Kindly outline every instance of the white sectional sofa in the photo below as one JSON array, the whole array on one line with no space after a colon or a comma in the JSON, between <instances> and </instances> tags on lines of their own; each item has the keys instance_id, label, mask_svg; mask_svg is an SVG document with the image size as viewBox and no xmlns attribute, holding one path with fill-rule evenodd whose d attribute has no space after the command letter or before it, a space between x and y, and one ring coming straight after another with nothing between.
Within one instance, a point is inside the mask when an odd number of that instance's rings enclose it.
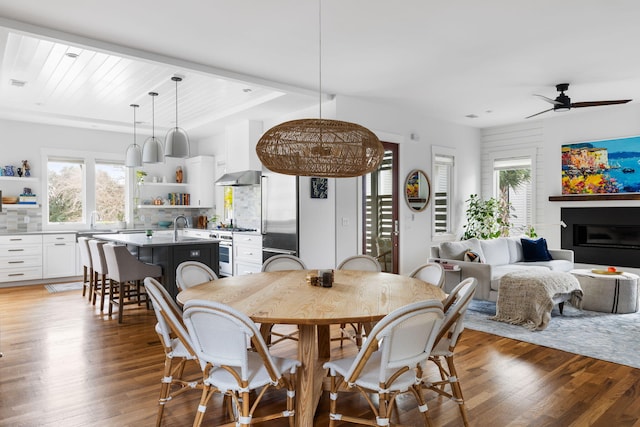
<instances>
[{"instance_id":1,"label":"white sectional sofa","mask_svg":"<svg viewBox=\"0 0 640 427\"><path fill-rule=\"evenodd\" d=\"M547 249L552 259L547 261L525 261L520 237L501 237L496 239L486 240L471 239L463 241L449 242L444 242L431 247L431 256L430 261L441 262L460 265L461 271L461 280L470 277L475 277L478 283L474 299L497 301L500 278L506 273L531 269L546 269L556 271L568 272L574 268L574 251L561 249ZM470 250L478 255L480 262L473 262L465 261L464 254ZM450 285L446 285L445 291L449 292Z\"/></svg>"}]
</instances>

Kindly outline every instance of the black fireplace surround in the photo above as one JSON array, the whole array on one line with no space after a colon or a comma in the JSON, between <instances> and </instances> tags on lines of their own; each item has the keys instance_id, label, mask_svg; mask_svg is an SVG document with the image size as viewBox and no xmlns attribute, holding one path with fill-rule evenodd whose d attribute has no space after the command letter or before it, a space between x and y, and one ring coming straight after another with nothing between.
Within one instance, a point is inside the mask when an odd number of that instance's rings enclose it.
<instances>
[{"instance_id":1,"label":"black fireplace surround","mask_svg":"<svg viewBox=\"0 0 640 427\"><path fill-rule=\"evenodd\" d=\"M566 249L574 250L574 261L578 263L633 267L640 267L640 207L586 207L582 208L561 208L561 219L568 226L561 231L561 248Z\"/></svg>"}]
</instances>

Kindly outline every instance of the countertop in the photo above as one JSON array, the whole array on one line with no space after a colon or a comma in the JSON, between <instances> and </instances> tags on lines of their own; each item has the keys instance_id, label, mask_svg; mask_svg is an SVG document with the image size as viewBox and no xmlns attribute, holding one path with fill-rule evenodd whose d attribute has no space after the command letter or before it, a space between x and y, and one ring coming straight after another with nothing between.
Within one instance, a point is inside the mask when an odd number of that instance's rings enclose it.
<instances>
[{"instance_id":1,"label":"countertop","mask_svg":"<svg viewBox=\"0 0 640 427\"><path fill-rule=\"evenodd\" d=\"M151 237L147 237L145 233L128 233L124 234L97 234L93 236L94 238L119 243L141 247L152 247L182 245L186 246L191 245L210 244L220 242L216 239L207 239L192 237L179 236L177 241L173 241L173 235L161 234L156 234Z\"/></svg>"}]
</instances>

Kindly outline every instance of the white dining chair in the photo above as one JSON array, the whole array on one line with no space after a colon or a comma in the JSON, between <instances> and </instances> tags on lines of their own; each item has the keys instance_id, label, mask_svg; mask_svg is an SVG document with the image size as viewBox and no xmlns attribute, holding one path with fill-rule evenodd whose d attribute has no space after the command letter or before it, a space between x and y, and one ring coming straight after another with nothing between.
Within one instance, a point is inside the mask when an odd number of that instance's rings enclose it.
<instances>
[{"instance_id":1,"label":"white dining chair","mask_svg":"<svg viewBox=\"0 0 640 427\"><path fill-rule=\"evenodd\" d=\"M425 426L430 424L427 408L421 392L420 383L422 372L420 366L424 364L429 356L444 317L442 305L438 300L427 300L413 303L395 310L379 321L371 331L367 340L356 355L326 362L324 368L329 369L330 383L330 403L329 426L332 427L343 422L376 426L384 426L391 425L390 418L397 396L408 391L412 392L424 417ZM370 419L345 414L338 412L338 398L346 392L358 391L371 405L375 418ZM378 394L378 405L377 410L369 394Z\"/></svg>"},{"instance_id":2,"label":"white dining chair","mask_svg":"<svg viewBox=\"0 0 640 427\"><path fill-rule=\"evenodd\" d=\"M382 272L382 267L376 258L368 255L355 255L345 259L338 265L337 269L340 270L366 271L373 272ZM347 330L347 324L340 324L340 336L335 338L331 338L331 341L340 341L340 347L343 347L343 343L344 339L349 339L354 342L359 349L361 347L365 329L370 330L372 326L370 323L358 323L356 324L349 324L352 330Z\"/></svg>"},{"instance_id":3,"label":"white dining chair","mask_svg":"<svg viewBox=\"0 0 640 427\"><path fill-rule=\"evenodd\" d=\"M422 387L452 400L457 403L465 426L469 425L468 417L457 371L454 362L455 349L459 338L464 329L464 320L467 309L475 293L478 281L474 278L467 278L458 284L445 301L444 307L446 314L435 341L428 360L436 364L441 379L433 382L426 378L422 378ZM450 387L448 392L446 386Z\"/></svg>"},{"instance_id":4,"label":"white dining chair","mask_svg":"<svg viewBox=\"0 0 640 427\"><path fill-rule=\"evenodd\" d=\"M296 256L287 254L279 254L281 255L276 255L269 258L262 264L261 271L264 272L280 271L293 270L306 270L307 268L305 264L301 259Z\"/></svg>"},{"instance_id":5,"label":"white dining chair","mask_svg":"<svg viewBox=\"0 0 640 427\"><path fill-rule=\"evenodd\" d=\"M235 425L246 426L265 421L280 418L289 418L289 425L294 426L295 406L295 376L297 368L302 364L296 359L272 356L255 323L246 315L222 303L202 300L189 300L184 307L184 321L203 373L203 391L197 410L193 426L201 426L208 402L215 393L224 393L232 397L238 416ZM270 396L266 391L271 389L284 389L286 393L286 406L272 413L255 416L254 411L264 396ZM251 349L247 345L248 339L251 343ZM255 394L256 389L262 390Z\"/></svg>"},{"instance_id":6,"label":"white dining chair","mask_svg":"<svg viewBox=\"0 0 640 427\"><path fill-rule=\"evenodd\" d=\"M218 277L214 271L210 267L203 263L198 261L189 260L180 263L176 269L176 285L180 291L196 285L218 279Z\"/></svg>"},{"instance_id":7,"label":"white dining chair","mask_svg":"<svg viewBox=\"0 0 640 427\"><path fill-rule=\"evenodd\" d=\"M418 267L409 274L409 277L413 277L442 288L445 282L445 272L442 266L438 263L425 263Z\"/></svg>"},{"instance_id":8,"label":"white dining chair","mask_svg":"<svg viewBox=\"0 0 640 427\"><path fill-rule=\"evenodd\" d=\"M285 271L292 270L306 270L307 268L304 262L296 256L287 254L280 254L268 258L263 264L261 270L263 272ZM267 324L263 323L261 326L262 335L267 337L267 343L271 346L276 344L287 339L298 341L298 333L297 329L291 332L280 331L277 329L274 330L274 324Z\"/></svg>"}]
</instances>

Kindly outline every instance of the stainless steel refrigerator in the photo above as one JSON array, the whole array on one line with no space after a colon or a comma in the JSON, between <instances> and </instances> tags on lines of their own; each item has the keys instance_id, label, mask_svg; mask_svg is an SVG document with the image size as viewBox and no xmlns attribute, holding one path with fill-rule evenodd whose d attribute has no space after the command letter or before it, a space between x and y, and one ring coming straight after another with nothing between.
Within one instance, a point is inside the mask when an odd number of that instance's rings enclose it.
<instances>
[{"instance_id":1,"label":"stainless steel refrigerator","mask_svg":"<svg viewBox=\"0 0 640 427\"><path fill-rule=\"evenodd\" d=\"M280 254L289 254L299 256L298 250L299 246L298 231L298 214L299 210L298 201L298 177L276 173L263 168L261 180L261 229L263 244L263 262L272 256Z\"/></svg>"}]
</instances>

